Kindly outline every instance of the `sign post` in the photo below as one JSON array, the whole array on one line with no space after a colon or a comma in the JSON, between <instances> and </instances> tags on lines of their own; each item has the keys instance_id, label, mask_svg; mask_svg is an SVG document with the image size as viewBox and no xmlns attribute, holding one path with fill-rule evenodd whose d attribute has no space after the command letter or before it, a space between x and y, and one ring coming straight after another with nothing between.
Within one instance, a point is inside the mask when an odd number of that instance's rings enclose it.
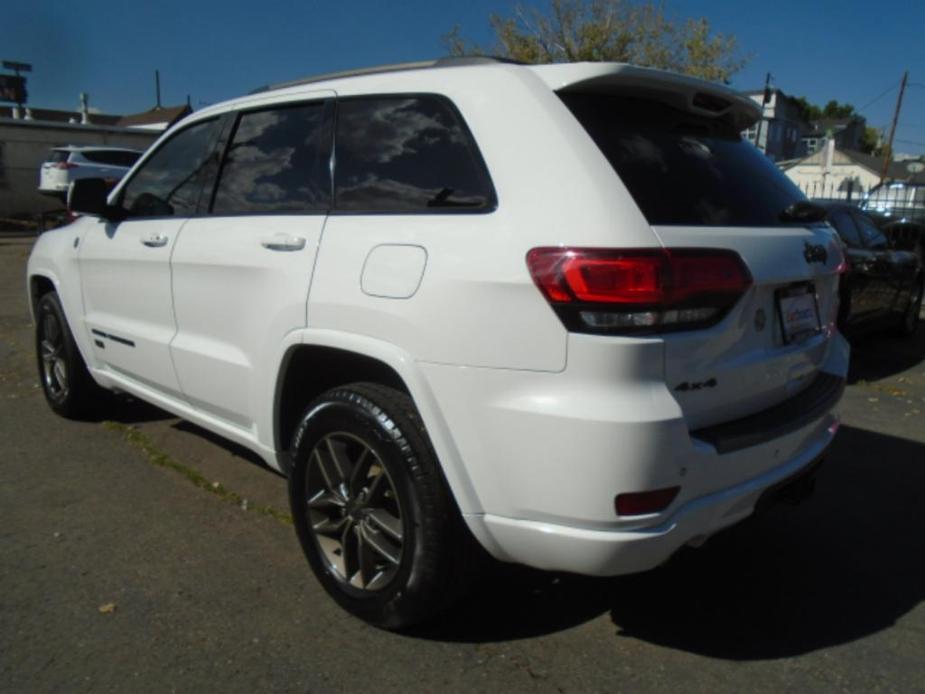
<instances>
[{"instance_id":1,"label":"sign post","mask_svg":"<svg viewBox=\"0 0 925 694\"><path fill-rule=\"evenodd\" d=\"M21 109L27 101L28 95L26 88L26 78L20 74L26 72L31 72L32 68L31 64L14 61L9 61L5 60L1 62L4 69L14 71L15 75L0 74L0 101L14 102Z\"/></svg>"}]
</instances>

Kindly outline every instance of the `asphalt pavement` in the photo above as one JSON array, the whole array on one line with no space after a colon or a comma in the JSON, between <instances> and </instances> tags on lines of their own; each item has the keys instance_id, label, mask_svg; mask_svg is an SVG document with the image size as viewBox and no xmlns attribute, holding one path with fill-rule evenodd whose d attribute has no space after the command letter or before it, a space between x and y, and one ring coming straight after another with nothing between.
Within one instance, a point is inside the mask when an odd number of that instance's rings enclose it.
<instances>
[{"instance_id":1,"label":"asphalt pavement","mask_svg":"<svg viewBox=\"0 0 925 694\"><path fill-rule=\"evenodd\" d=\"M214 691L374 692L859 691L925 691L925 328L914 342L882 337L855 345L850 387L841 406L844 424L820 474L815 497L797 507L775 507L646 574L605 580L548 574L510 567L497 570L441 622L404 635L379 631L349 617L330 601L310 573L288 520L285 481L248 452L152 407L129 400L120 400L102 422L71 422L52 415L38 388L25 286L25 263L33 239L0 234L0 692Z\"/></svg>"}]
</instances>

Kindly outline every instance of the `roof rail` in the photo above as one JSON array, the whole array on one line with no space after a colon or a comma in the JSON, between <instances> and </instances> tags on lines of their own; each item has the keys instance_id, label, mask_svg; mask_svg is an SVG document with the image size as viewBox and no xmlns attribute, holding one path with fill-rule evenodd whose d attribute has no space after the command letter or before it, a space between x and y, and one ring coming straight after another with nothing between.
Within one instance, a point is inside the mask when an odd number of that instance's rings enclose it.
<instances>
[{"instance_id":1,"label":"roof rail","mask_svg":"<svg viewBox=\"0 0 925 694\"><path fill-rule=\"evenodd\" d=\"M508 64L524 64L519 61L502 57L486 56L451 56L429 60L376 66L321 74L275 84L265 85L252 90L249 94L254 94L324 81L367 75L423 69L466 66L503 63Z\"/></svg>"}]
</instances>

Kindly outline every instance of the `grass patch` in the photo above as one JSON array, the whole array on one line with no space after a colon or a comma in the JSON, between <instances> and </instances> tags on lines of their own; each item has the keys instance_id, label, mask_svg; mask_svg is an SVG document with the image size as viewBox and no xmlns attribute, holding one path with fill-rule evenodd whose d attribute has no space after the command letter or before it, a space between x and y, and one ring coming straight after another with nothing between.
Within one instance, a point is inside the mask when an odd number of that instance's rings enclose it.
<instances>
[{"instance_id":1,"label":"grass patch","mask_svg":"<svg viewBox=\"0 0 925 694\"><path fill-rule=\"evenodd\" d=\"M103 425L107 430L119 433L125 441L142 451L151 464L174 471L185 478L196 487L215 495L227 502L247 511L270 517L286 525L293 525L291 514L269 505L257 506L250 506L246 499L236 492L226 488L220 483L212 482L198 471L175 460L159 449L155 445L147 436L137 429L128 425L106 420Z\"/></svg>"}]
</instances>

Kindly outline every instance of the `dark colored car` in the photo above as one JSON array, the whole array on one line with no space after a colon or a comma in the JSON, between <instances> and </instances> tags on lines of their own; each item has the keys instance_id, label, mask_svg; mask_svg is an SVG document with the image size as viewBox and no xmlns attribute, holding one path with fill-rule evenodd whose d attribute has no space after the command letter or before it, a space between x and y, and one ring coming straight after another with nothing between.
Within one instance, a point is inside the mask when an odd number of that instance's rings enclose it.
<instances>
[{"instance_id":1,"label":"dark colored car","mask_svg":"<svg viewBox=\"0 0 925 694\"><path fill-rule=\"evenodd\" d=\"M871 217L877 226L885 235L894 249L914 251L921 259L925 259L925 181L888 181L875 186L860 204L860 208Z\"/></svg>"},{"instance_id":2,"label":"dark colored car","mask_svg":"<svg viewBox=\"0 0 925 694\"><path fill-rule=\"evenodd\" d=\"M922 261L916 253L895 248L867 214L855 207L844 204L824 204L828 220L836 230L843 243L848 266L841 283L840 298L839 328L847 335L851 336L872 330L891 329L905 336L912 336L916 330L923 297L923 274Z\"/></svg>"}]
</instances>

